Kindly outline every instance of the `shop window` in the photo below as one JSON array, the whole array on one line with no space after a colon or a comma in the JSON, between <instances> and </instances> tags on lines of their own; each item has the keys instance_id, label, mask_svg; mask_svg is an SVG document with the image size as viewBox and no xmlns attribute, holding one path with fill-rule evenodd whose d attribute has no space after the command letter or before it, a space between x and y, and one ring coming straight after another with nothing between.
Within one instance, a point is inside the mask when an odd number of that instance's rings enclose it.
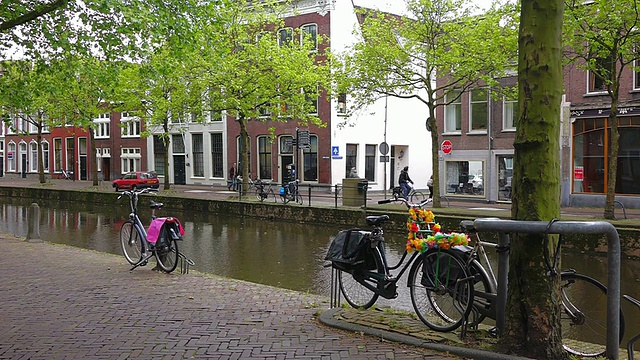
<instances>
[{"instance_id":1,"label":"shop window","mask_svg":"<svg viewBox=\"0 0 640 360\"><path fill-rule=\"evenodd\" d=\"M445 190L447 194L455 194L473 196L484 196L483 169L483 161L447 161L445 164Z\"/></svg>"}]
</instances>

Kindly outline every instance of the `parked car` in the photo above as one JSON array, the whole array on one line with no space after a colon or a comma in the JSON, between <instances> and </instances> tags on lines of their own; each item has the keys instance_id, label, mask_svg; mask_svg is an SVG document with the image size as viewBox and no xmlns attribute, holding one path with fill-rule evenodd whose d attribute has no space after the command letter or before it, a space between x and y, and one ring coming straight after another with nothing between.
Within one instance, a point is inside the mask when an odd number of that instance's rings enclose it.
<instances>
[{"instance_id":1,"label":"parked car","mask_svg":"<svg viewBox=\"0 0 640 360\"><path fill-rule=\"evenodd\" d=\"M126 190L148 188L152 188L159 189L159 180L155 172L128 172L122 176L122 178L114 180L112 183L115 191Z\"/></svg>"},{"instance_id":2,"label":"parked car","mask_svg":"<svg viewBox=\"0 0 640 360\"><path fill-rule=\"evenodd\" d=\"M469 175L468 179L468 183L471 183L473 187L474 190L479 190L483 189L483 180L481 175Z\"/></svg>"}]
</instances>

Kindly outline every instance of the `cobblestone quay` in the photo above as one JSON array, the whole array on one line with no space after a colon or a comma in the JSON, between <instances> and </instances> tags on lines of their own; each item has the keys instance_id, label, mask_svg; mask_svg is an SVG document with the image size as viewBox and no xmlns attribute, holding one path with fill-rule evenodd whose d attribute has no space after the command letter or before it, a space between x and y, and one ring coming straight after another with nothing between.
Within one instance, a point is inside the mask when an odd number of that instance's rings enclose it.
<instances>
[{"instance_id":1,"label":"cobblestone quay","mask_svg":"<svg viewBox=\"0 0 640 360\"><path fill-rule=\"evenodd\" d=\"M147 266L130 272L124 257L44 242L30 242L0 233L0 359L293 359L452 359L446 354L327 327L317 320L317 316L328 307L327 298L282 289L204 274L193 271L186 275L159 273Z\"/></svg>"}]
</instances>

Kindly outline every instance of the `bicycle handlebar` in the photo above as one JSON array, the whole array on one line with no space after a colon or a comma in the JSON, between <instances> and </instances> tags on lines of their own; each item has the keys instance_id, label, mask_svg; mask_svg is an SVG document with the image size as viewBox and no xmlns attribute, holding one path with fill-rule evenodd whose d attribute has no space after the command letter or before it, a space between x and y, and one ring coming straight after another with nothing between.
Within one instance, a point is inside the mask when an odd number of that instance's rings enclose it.
<instances>
[{"instance_id":1,"label":"bicycle handlebar","mask_svg":"<svg viewBox=\"0 0 640 360\"><path fill-rule=\"evenodd\" d=\"M121 193L118 197L119 200L123 195L125 195L131 198L134 195L151 192L159 192L159 190L158 189L150 188L144 188L140 190L132 190L130 191L126 190Z\"/></svg>"},{"instance_id":2,"label":"bicycle handlebar","mask_svg":"<svg viewBox=\"0 0 640 360\"><path fill-rule=\"evenodd\" d=\"M419 203L411 203L407 200L399 197L400 198L393 198L381 200L378 201L378 204L385 204L393 202L400 202L404 203L407 208L416 207L422 207L431 201L431 199L426 199Z\"/></svg>"}]
</instances>

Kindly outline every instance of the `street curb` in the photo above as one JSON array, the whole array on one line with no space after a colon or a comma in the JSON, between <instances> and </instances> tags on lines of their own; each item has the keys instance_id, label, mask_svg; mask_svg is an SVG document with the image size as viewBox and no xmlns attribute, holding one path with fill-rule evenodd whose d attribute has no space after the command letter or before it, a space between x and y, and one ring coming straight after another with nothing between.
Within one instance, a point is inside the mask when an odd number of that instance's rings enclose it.
<instances>
[{"instance_id":1,"label":"street curb","mask_svg":"<svg viewBox=\"0 0 640 360\"><path fill-rule=\"evenodd\" d=\"M318 318L321 323L328 326L348 331L362 333L370 336L382 338L382 339L428 349L473 359L484 360L531 360L533 359L478 350L434 343L418 339L417 338L394 332L360 325L337 319L334 315L342 309L339 308L332 308L323 312Z\"/></svg>"}]
</instances>

